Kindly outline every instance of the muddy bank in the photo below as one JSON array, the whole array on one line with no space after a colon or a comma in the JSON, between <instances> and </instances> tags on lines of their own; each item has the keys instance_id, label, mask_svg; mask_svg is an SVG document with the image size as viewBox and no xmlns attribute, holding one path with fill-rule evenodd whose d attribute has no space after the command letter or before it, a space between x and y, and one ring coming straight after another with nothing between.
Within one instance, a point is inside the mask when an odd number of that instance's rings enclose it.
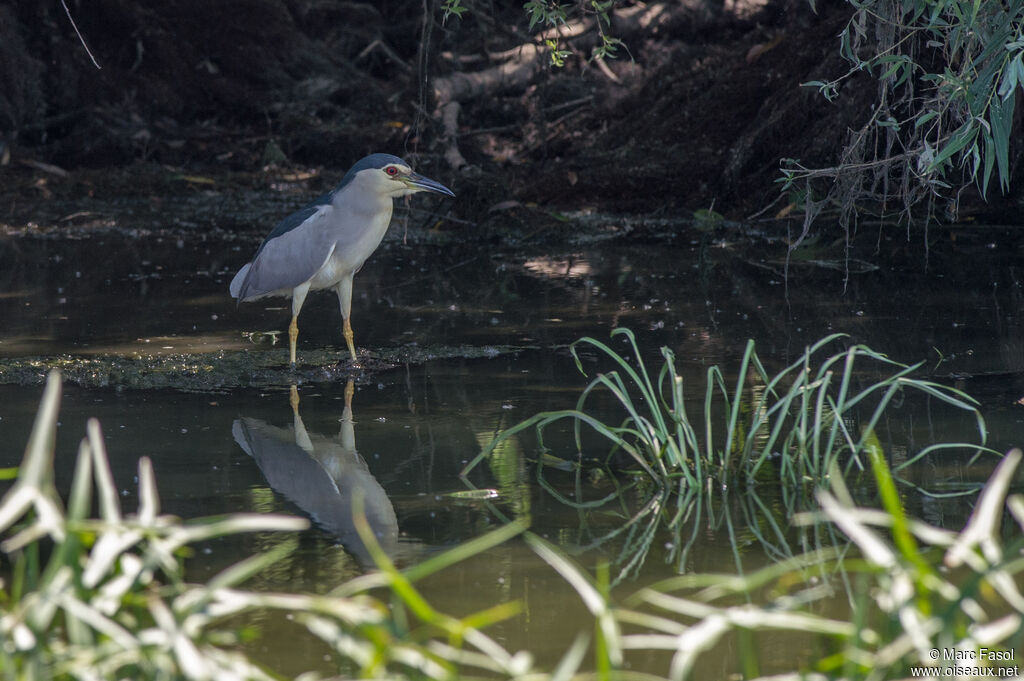
<instances>
[{"instance_id":1,"label":"muddy bank","mask_svg":"<svg viewBox=\"0 0 1024 681\"><path fill-rule=\"evenodd\" d=\"M27 386L44 384L49 370L59 369L65 381L86 388L112 388L118 390L149 390L170 389L184 392L207 393L228 392L237 388L277 388L314 383L334 383L351 379L359 384L368 383L376 374L403 366L416 366L438 359L491 359L526 349L503 346L440 346L433 347L408 347L360 352L360 362L353 365L344 352L313 350L300 352L299 364L294 369L289 366L286 347L276 351L231 352L223 351L206 354L154 354L79 356L69 355L0 359L0 383Z\"/></svg>"},{"instance_id":2,"label":"muddy bank","mask_svg":"<svg viewBox=\"0 0 1024 681\"><path fill-rule=\"evenodd\" d=\"M483 77L531 39L521 7L517 5L427 21L416 3L325 3L277 0L246 0L223 8L171 1L155 8L108 0L74 9L79 26L102 69L97 71L59 6L24 4L0 11L0 130L8 161L0 167L0 223L17 227L41 219L48 201L114 195L158 206L209 189L261 195L290 182L309 197L332 185L356 158L375 150L413 157L419 169L453 187L460 199L436 228L456 231L486 225L498 235L533 230L545 216L555 229L567 211L687 218L705 208L738 220L765 208L771 217L787 206L776 185L781 157L797 158L810 167L834 164L849 132L861 125L876 92L870 77L847 80L841 100L831 104L801 82L834 77L849 68L838 56L837 36L853 11L845 2L819 3L816 13L806 2L774 0L725 6L717 2L652 3L648 11L660 10L648 24L629 23L645 6L628 2L617 4L616 26L626 40L616 58L595 64L584 44L557 69L544 54L528 75L461 101L455 130L447 130L434 106L434 85L462 74ZM218 220L227 229L262 231L263 227L226 215ZM468 165L454 168L446 158L454 147ZM993 196L985 211L999 211L1012 204ZM961 200L971 213L970 191Z\"/></svg>"}]
</instances>

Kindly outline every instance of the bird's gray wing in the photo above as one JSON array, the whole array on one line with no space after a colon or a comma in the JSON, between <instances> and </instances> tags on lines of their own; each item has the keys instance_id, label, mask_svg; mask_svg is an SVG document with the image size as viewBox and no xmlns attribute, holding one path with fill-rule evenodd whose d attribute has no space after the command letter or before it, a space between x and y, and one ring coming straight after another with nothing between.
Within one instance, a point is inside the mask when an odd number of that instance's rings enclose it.
<instances>
[{"instance_id":1,"label":"bird's gray wing","mask_svg":"<svg viewBox=\"0 0 1024 681\"><path fill-rule=\"evenodd\" d=\"M334 244L328 227L335 210L330 203L309 205L284 219L265 239L247 270L240 271L235 280L242 278L239 284L232 282L231 293L241 301L273 293L288 294L297 286L310 279L324 264L331 253Z\"/></svg>"}]
</instances>

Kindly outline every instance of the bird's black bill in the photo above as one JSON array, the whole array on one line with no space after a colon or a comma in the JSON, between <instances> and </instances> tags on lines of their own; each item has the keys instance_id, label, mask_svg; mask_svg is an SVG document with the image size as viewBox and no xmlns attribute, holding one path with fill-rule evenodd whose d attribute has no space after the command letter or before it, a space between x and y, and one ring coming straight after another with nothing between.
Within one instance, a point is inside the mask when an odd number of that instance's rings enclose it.
<instances>
[{"instance_id":1,"label":"bird's black bill","mask_svg":"<svg viewBox=\"0 0 1024 681\"><path fill-rule=\"evenodd\" d=\"M423 190L439 193L451 197L455 197L454 192L438 182L414 172L409 174L406 179L409 184Z\"/></svg>"}]
</instances>

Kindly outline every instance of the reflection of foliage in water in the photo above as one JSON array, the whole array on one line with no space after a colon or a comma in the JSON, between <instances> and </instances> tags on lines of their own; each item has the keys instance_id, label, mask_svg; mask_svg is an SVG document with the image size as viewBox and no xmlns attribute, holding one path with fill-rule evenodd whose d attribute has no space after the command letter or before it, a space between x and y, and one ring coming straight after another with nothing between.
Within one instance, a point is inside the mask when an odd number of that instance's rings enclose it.
<instances>
[{"instance_id":1,"label":"reflection of foliage in water","mask_svg":"<svg viewBox=\"0 0 1024 681\"><path fill-rule=\"evenodd\" d=\"M525 521L529 519L531 512L531 503L530 490L527 477L524 473L525 460L518 442L510 440L495 448L489 460L489 467L497 485L500 496L507 506L512 519Z\"/></svg>"},{"instance_id":2,"label":"reflection of foliage in water","mask_svg":"<svg viewBox=\"0 0 1024 681\"><path fill-rule=\"evenodd\" d=\"M538 483L549 495L581 512L581 549L616 544L617 581L635 573L646 559L659 529L666 529L671 536L667 560L683 570L701 524L727 533L737 570L743 574L742 545L753 542L773 559L787 559L800 551L832 544L837 540L831 526L801 532L793 548L787 530L792 515L816 507L812 489L828 485L831 475L860 476L867 468L867 456L883 451L878 431L894 409L916 395L973 416L982 444L934 442L894 466L896 473L938 452L968 452L972 462L985 451L986 429L975 400L958 390L912 376L921 365L902 365L860 344L825 357L823 350L842 336L831 335L808 347L800 359L774 375L767 373L750 340L741 361L734 389L730 389L722 369L714 365L707 370L703 400L696 409L687 402L672 350L661 348L664 364L653 380L629 329L616 329L612 335L626 337L633 357L625 357L598 340L583 337L571 349L582 373L580 346L594 347L613 363L614 369L591 379L573 409L541 413L499 433L464 470L464 474L532 428L541 452L537 468ZM611 444L597 465L628 471L627 475L608 475L615 488L600 499L583 499L583 477L592 466L582 462L594 449L589 433ZM563 421L571 423L577 459L558 458L545 445L545 434ZM586 514L609 506L618 503L621 522L604 532L590 533ZM565 496L546 478L549 469L574 471L574 498ZM622 416L600 419L592 414L593 403L610 396ZM770 509L757 492L768 490L781 501ZM975 485L946 494L973 493L979 486Z\"/></svg>"},{"instance_id":3,"label":"reflection of foliage in water","mask_svg":"<svg viewBox=\"0 0 1024 681\"><path fill-rule=\"evenodd\" d=\"M357 669L361 677L450 679L481 673L515 680L619 678L660 650L671 656L667 678L697 678L698 663L721 643L734 636L745 679L762 674L759 652L781 632L820 641L802 660L782 660L783 678L883 680L915 675L914 664L952 670L947 658L936 660L931 651L955 651L981 669L995 669L1021 642L1024 600L1016 584L1023 569L1020 536L1005 547L999 532L1004 506L1024 531L1024 497L1006 494L1022 453L1016 449L1001 463L980 496L973 516L960 534L939 529L905 516L888 467L877 450L868 455L883 502L883 510L855 508L839 474L829 475L831 491L816 491L822 518L851 538L859 558L842 560L843 548L828 548L792 555L748 575L683 575L641 589L618 604L612 600L607 570L592 577L545 541L526 531L524 541L573 588L591 615L551 673L537 668L529 652L510 653L480 628L518 613L517 603L503 603L460 619L445 615L425 601L414 582L524 533L523 523L513 523L399 573L363 521L357 521L379 571L350 580L325 596L247 591L240 585L281 559L287 544L229 567L201 585L183 580L182 557L192 543L240 532L296 531L305 521L261 514L184 521L161 514L150 462L140 459L138 514L123 514L97 422L93 421L80 450L67 507L61 506L54 483L53 458L60 379L53 373L16 482L0 502L0 525L6 536L0 547L13 561L13 578L0 584L0 672L17 679L123 678L276 679L241 652L239 622L271 610L292 617L301 635L322 640L344 670ZM849 601L850 617L822 614L822 603L838 595ZM100 518L88 518L95 492ZM978 656L986 648L1001 657ZM933 567L940 555L945 569Z\"/></svg>"},{"instance_id":4,"label":"reflection of foliage in water","mask_svg":"<svg viewBox=\"0 0 1024 681\"><path fill-rule=\"evenodd\" d=\"M652 484L645 478L634 479L623 484L611 478L615 487L611 492L594 499L583 498L584 483L580 480L582 467L575 470L574 494L568 496L540 472L541 487L557 501L579 511L578 527L570 544L563 543L562 548L579 555L600 551L615 568L611 576L613 585L637 577L654 549L678 573L694 572L693 549L709 542L708 534L720 535L732 558L732 566L740 576L770 560L787 560L800 553L846 542L830 523L820 522L794 527L790 521L798 514L818 508L812 497L761 496L757 489L737 490L686 489L678 493Z\"/></svg>"},{"instance_id":5,"label":"reflection of foliage in water","mask_svg":"<svg viewBox=\"0 0 1024 681\"><path fill-rule=\"evenodd\" d=\"M839 476L831 477L832 490L818 490L819 516L849 537L857 553L834 547L799 554L745 576L688 575L672 578L642 589L627 599L629 622L659 633L638 634L631 643L672 651L671 678L690 678L700 655L735 633L746 678L759 677L762 672L751 632L787 632L805 637L810 633L830 642L822 652L803 661L785 660L782 668L804 667L804 671L777 678L848 679L876 680L911 677L975 677L1016 675L1013 650L1021 645L1024 599L1017 586L1024 563L1018 558L1023 544L1018 534L1005 548L999 531L1006 510L1024 530L1024 497L1006 494L1021 459L1021 450L1013 450L999 465L982 492L968 525L958 533L928 525L905 515L889 471L881 456L870 456L885 510L856 508ZM821 603L838 597L849 605L850 615L841 619L821 614ZM748 604L752 592L767 589L767 602L756 606Z\"/></svg>"}]
</instances>

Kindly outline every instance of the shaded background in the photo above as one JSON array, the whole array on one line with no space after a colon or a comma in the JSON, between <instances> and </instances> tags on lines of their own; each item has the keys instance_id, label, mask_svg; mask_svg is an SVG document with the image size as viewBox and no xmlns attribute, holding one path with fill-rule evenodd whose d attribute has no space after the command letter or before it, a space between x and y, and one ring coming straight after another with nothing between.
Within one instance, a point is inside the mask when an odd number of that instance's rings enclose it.
<instances>
[{"instance_id":1,"label":"shaded background","mask_svg":"<svg viewBox=\"0 0 1024 681\"><path fill-rule=\"evenodd\" d=\"M233 182L258 189L271 171L298 166L332 170L327 185L364 153L384 151L412 157L420 168L456 185L462 217L478 223L495 220L495 205L503 222L517 224L513 201L545 207L666 215L712 207L728 217L743 218L778 199L779 158L797 158L810 167L834 165L851 129L863 124L878 87L870 77L847 80L840 102L830 103L802 82L839 76L849 68L838 55L838 37L853 11L846 2L819 2L815 11L804 0L760 0L617 3L609 33L625 41L616 58L599 63L589 58L597 36L592 16L589 30L559 43L569 54L562 68L552 67L546 51L522 73L502 77L462 97L455 142L468 165L455 169L442 158L446 147L434 90L438 82L461 73L478 79L523 57L523 49L535 43L541 28L531 29L521 3L471 3L469 13L444 19L438 1L340 2L324 0L238 0L214 3L68 0L68 8L101 69L94 67L60 2L0 2L0 131L10 156L0 175L0 219L16 224L31 219L15 202L48 192L71 195L94 192L165 196L194 191L195 183L170 182L170 171L239 173ZM40 162L73 172L69 177L40 170Z\"/></svg>"}]
</instances>

